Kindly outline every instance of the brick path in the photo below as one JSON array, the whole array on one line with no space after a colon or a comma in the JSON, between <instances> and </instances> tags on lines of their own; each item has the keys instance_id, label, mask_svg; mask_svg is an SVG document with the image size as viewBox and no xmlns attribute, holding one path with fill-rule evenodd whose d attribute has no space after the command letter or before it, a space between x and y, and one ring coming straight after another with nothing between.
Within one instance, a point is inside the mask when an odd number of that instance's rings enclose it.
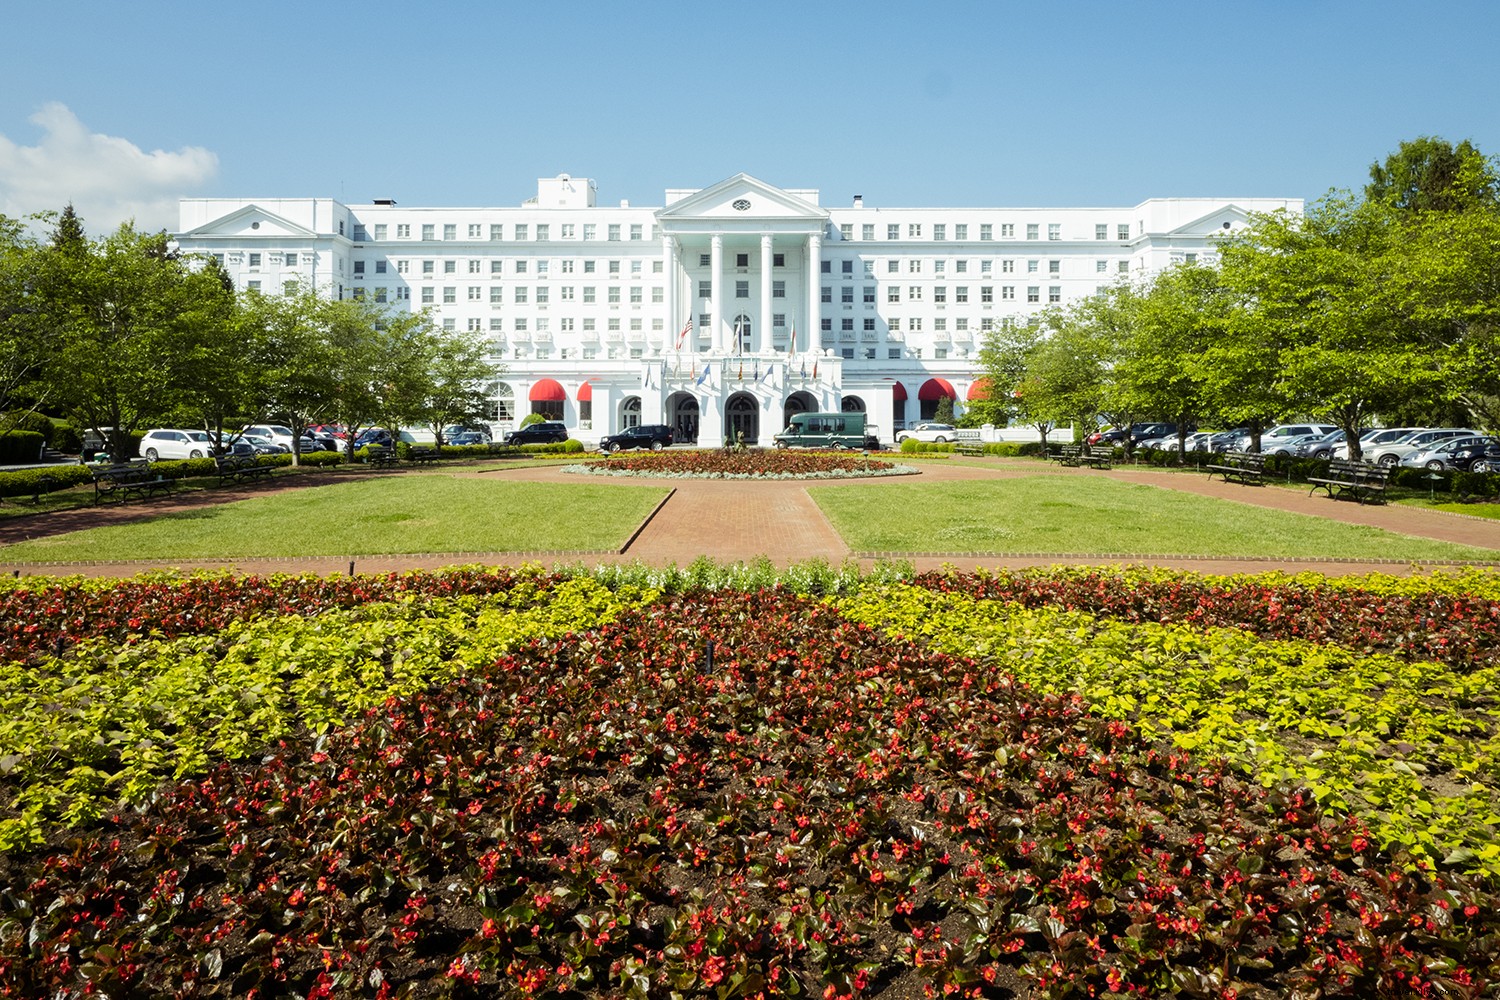
<instances>
[{"instance_id":1,"label":"brick path","mask_svg":"<svg viewBox=\"0 0 1500 1000\"><path fill-rule=\"evenodd\" d=\"M853 557L868 568L874 558L851 553L806 492L807 482L626 479L626 483L667 485L675 490L622 553L511 553L357 557L356 571L369 572L439 567L461 563L513 565L525 562L619 562L685 566L702 555L724 562L747 561L763 555L779 566L818 557L836 566ZM1204 474L1121 467L1110 471L1044 468L1032 460L983 459L968 461L929 461L921 463L923 481L981 480L1042 474L1099 476L1468 545L1493 548L1500 564L1500 522L1396 505L1363 505L1307 496L1304 490L1208 481ZM138 519L263 494L278 487L206 491L145 505L86 509L0 523L0 544L34 536ZM1276 569L1344 574L1374 571L1403 573L1426 568L1408 563L1159 557L1134 560L1206 573L1257 572ZM1108 558L1058 555L988 556L931 554L907 559L922 570L950 564L963 568L1111 562ZM242 560L193 564L250 572L347 572L349 556ZM52 566L7 564L0 553L0 573L79 573L95 576L127 575L170 564L153 562ZM495 476L541 482L578 482L553 466L524 469L454 470L454 475ZM818 485L879 484L882 479L819 481ZM300 479L298 485L315 485L321 480Z\"/></svg>"}]
</instances>

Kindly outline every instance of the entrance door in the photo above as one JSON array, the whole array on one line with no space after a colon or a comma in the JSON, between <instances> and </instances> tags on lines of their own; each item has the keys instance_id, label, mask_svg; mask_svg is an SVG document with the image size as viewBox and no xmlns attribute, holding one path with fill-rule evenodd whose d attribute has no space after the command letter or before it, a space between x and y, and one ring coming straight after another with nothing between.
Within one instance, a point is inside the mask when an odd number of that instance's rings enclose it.
<instances>
[{"instance_id":1,"label":"entrance door","mask_svg":"<svg viewBox=\"0 0 1500 1000\"><path fill-rule=\"evenodd\" d=\"M725 405L725 445L732 445L740 443L753 446L758 440L759 404L753 395L743 392L737 392L728 399Z\"/></svg>"},{"instance_id":2,"label":"entrance door","mask_svg":"<svg viewBox=\"0 0 1500 1000\"><path fill-rule=\"evenodd\" d=\"M667 420L674 430L674 441L678 443L696 443L698 438L700 413L697 400L690 393L676 392L669 397L666 410Z\"/></svg>"}]
</instances>

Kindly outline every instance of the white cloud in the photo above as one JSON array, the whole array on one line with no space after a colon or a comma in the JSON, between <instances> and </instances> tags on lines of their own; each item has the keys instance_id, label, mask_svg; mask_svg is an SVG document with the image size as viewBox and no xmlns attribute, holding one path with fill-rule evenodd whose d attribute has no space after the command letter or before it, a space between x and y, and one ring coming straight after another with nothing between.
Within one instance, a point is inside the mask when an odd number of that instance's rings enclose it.
<instances>
[{"instance_id":1,"label":"white cloud","mask_svg":"<svg viewBox=\"0 0 1500 1000\"><path fill-rule=\"evenodd\" d=\"M29 119L44 131L38 145L22 146L0 134L0 212L15 218L46 210L57 211L71 201L91 235L105 235L132 218L141 231L175 230L178 223L178 199L212 178L218 170L218 156L202 147L186 147L172 152L157 150L148 153L127 139L90 132L65 104L50 102Z\"/></svg>"}]
</instances>

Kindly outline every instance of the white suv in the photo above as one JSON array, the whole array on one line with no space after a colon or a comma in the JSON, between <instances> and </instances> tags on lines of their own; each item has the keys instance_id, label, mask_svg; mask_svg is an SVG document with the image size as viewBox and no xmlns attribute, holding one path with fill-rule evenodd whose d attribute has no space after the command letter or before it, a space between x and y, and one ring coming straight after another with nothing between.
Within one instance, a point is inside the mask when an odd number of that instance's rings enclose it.
<instances>
[{"instance_id":1,"label":"white suv","mask_svg":"<svg viewBox=\"0 0 1500 1000\"><path fill-rule=\"evenodd\" d=\"M147 431L140 442L140 454L149 461L211 457L217 453L210 436L206 431L192 429L153 429Z\"/></svg>"},{"instance_id":2,"label":"white suv","mask_svg":"<svg viewBox=\"0 0 1500 1000\"><path fill-rule=\"evenodd\" d=\"M1259 449L1264 453L1269 453L1272 445L1281 443L1291 438L1314 434L1323 435L1329 434L1339 429L1334 425L1310 424L1299 425L1278 425L1262 433ZM1247 451L1253 440L1248 434L1240 439L1238 451Z\"/></svg>"}]
</instances>

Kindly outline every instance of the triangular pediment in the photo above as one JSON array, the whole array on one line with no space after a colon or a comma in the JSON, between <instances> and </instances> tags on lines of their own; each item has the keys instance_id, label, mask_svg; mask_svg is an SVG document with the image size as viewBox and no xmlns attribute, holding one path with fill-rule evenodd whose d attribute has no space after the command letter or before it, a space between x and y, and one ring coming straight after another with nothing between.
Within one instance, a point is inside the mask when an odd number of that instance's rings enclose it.
<instances>
[{"instance_id":1,"label":"triangular pediment","mask_svg":"<svg viewBox=\"0 0 1500 1000\"><path fill-rule=\"evenodd\" d=\"M1224 234L1241 228L1248 222L1248 213L1243 209L1231 203L1223 206L1208 214L1176 227L1169 231L1168 236L1186 236L1201 237Z\"/></svg>"},{"instance_id":2,"label":"triangular pediment","mask_svg":"<svg viewBox=\"0 0 1500 1000\"><path fill-rule=\"evenodd\" d=\"M226 215L206 223L183 235L191 237L297 238L311 238L317 235L305 227L252 203Z\"/></svg>"},{"instance_id":3,"label":"triangular pediment","mask_svg":"<svg viewBox=\"0 0 1500 1000\"><path fill-rule=\"evenodd\" d=\"M829 218L827 211L789 192L742 173L691 194L658 211L656 216L660 222L686 224L710 220L725 221L775 220L782 223L801 222L813 226L822 226Z\"/></svg>"}]
</instances>

